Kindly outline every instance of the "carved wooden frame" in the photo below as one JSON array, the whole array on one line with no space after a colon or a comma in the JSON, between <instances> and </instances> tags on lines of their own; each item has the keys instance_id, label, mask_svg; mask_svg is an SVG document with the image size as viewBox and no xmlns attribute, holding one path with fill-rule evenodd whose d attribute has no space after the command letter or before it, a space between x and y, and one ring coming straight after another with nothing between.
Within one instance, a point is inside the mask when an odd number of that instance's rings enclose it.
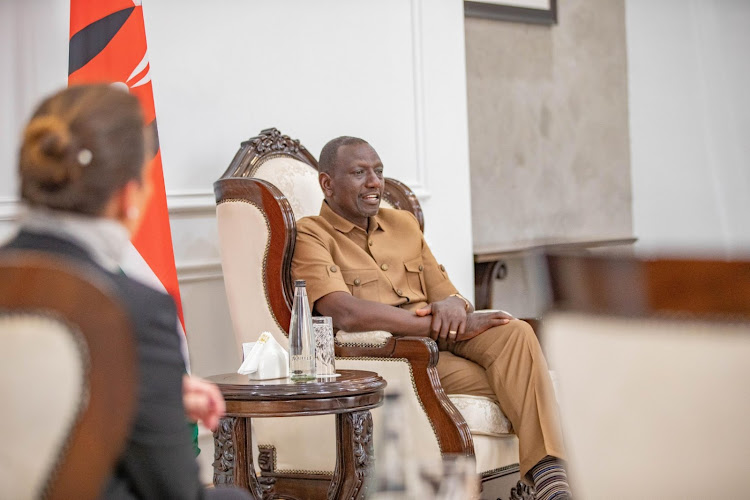
<instances>
[{"instance_id":1,"label":"carved wooden frame","mask_svg":"<svg viewBox=\"0 0 750 500\"><path fill-rule=\"evenodd\" d=\"M66 499L70 498L91 499L98 498L124 447L135 412L136 398L136 362L134 338L129 319L116 299L109 295L106 285L86 270L70 262L61 262L61 257L49 258L40 253L25 251L8 251L0 261L0 310L12 312L49 315L64 322L74 330L86 346L88 366L84 376L88 394L87 403L82 405L55 462L42 497L50 499Z\"/></svg>"},{"instance_id":2,"label":"carved wooden frame","mask_svg":"<svg viewBox=\"0 0 750 500\"><path fill-rule=\"evenodd\" d=\"M264 212L270 227L270 247L264 267L264 280L272 311L280 326L288 331L291 315L292 296L291 263L296 239L296 222L290 204L282 192L271 183L251 177L258 167L270 158L286 155L310 165L317 170L317 161L298 140L291 139L273 127L261 131L260 135L243 142L227 170L214 184L214 188L217 204L234 199L248 200ZM392 337L382 346L336 346L336 357L374 357L407 359L411 366L418 395L438 437L441 453L474 456L473 440L466 421L445 394L438 377L437 368L438 350L434 340L421 338ZM396 208L411 211L417 218L423 230L424 216L417 197L406 185L394 179L387 178L383 197Z\"/></svg>"}]
</instances>

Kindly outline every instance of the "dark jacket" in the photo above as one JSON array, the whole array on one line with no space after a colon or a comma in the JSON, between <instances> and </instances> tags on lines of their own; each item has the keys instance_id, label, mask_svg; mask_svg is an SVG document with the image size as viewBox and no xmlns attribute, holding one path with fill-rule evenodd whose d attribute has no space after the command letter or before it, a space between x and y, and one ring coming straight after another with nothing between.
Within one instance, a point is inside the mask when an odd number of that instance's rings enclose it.
<instances>
[{"instance_id":1,"label":"dark jacket","mask_svg":"<svg viewBox=\"0 0 750 500\"><path fill-rule=\"evenodd\" d=\"M114 472L103 493L105 499L195 499L203 496L190 434L183 407L182 396L182 379L185 369L181 353L176 320L176 308L171 297L123 275L112 273L99 266L85 250L73 242L51 235L21 231L14 239L0 249L0 251L15 250L38 251L59 256L89 267L111 282L126 309L134 327L138 360L139 375L137 413L127 443Z\"/></svg>"}]
</instances>

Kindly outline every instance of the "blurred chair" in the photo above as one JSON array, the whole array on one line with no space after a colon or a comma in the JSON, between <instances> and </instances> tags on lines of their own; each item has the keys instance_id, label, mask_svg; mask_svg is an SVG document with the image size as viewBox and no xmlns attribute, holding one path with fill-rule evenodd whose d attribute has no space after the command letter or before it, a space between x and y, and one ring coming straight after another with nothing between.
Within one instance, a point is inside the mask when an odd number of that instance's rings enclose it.
<instances>
[{"instance_id":1,"label":"blurred chair","mask_svg":"<svg viewBox=\"0 0 750 500\"><path fill-rule=\"evenodd\" d=\"M136 362L130 323L120 306L93 276L69 263L30 252L5 252L0 259L0 399L2 403L2 425L0 429L0 497L16 499L94 499L99 497L125 442L135 408Z\"/></svg>"},{"instance_id":2,"label":"blurred chair","mask_svg":"<svg viewBox=\"0 0 750 500\"><path fill-rule=\"evenodd\" d=\"M750 399L750 262L694 260L642 260L620 257L558 255L548 257L554 306L544 317L543 339L550 365L558 375L560 407L569 457L569 470L576 499L654 498L665 499L708 498L746 498L750 489L750 434L747 427Z\"/></svg>"},{"instance_id":3,"label":"blurred chair","mask_svg":"<svg viewBox=\"0 0 750 500\"><path fill-rule=\"evenodd\" d=\"M318 213L324 197L318 182L317 161L300 143L271 128L244 142L226 171L215 184L220 249L227 297L237 344L239 366L242 343L256 340L261 332L268 331L286 348L293 292L290 270L296 235L296 219ZM517 438L511 433L509 423L495 402L487 398L457 395L446 396L440 384L436 368L438 352L435 342L424 338L395 338L389 332L339 333L336 340L336 368L374 370L389 382L387 391L398 385L404 394L412 456L416 460L432 460L447 453L476 456L478 473L486 480L518 473ZM300 419L256 419L253 424L261 450L257 463L265 477L275 478L278 493L283 486L316 478L329 480L335 465L333 417L304 417ZM383 207L411 210L424 228L423 214L416 196L401 182L386 177ZM379 430L379 410L373 412L375 435ZM327 484L321 480L321 490L324 496ZM301 487L309 495L309 484Z\"/></svg>"}]
</instances>

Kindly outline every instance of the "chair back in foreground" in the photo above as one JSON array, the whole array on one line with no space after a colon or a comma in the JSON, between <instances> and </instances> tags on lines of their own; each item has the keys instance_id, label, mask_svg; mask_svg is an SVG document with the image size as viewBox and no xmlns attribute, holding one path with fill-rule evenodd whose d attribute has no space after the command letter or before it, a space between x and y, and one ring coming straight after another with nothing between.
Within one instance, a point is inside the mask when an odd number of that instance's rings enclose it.
<instances>
[{"instance_id":1,"label":"chair back in foreground","mask_svg":"<svg viewBox=\"0 0 750 500\"><path fill-rule=\"evenodd\" d=\"M135 409L136 361L130 324L120 305L93 276L72 264L30 252L7 252L0 259L0 397L3 407L0 435L0 497L17 499L98 499L123 448Z\"/></svg>"},{"instance_id":2,"label":"chair back in foreground","mask_svg":"<svg viewBox=\"0 0 750 500\"><path fill-rule=\"evenodd\" d=\"M560 408L569 456L569 472L577 499L618 498L744 498L750 488L750 433L747 429L747 416L750 412L748 388L750 374L750 263L700 260L639 260L634 258L593 256L548 256L554 307L545 317L543 338L551 368L558 372Z\"/></svg>"}]
</instances>

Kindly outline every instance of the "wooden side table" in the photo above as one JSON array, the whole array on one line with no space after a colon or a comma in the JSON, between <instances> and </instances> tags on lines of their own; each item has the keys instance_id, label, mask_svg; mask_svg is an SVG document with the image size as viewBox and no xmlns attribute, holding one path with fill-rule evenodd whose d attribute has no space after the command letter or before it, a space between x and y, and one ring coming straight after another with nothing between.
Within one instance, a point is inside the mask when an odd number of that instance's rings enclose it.
<instances>
[{"instance_id":1,"label":"wooden side table","mask_svg":"<svg viewBox=\"0 0 750 500\"><path fill-rule=\"evenodd\" d=\"M293 382L289 379L277 379L260 381L248 380L247 376L234 373L212 376L207 379L217 384L226 401L227 411L214 435L215 445L214 484L232 484L247 488L256 499L270 498L273 492L260 484L254 472L251 436L251 419L258 417L280 417L331 414L336 414L337 459L333 477L327 495L329 499L347 498L358 499L365 497L365 481L373 454L371 409L382 405L385 380L373 372L357 370L337 370L342 375L334 379L319 379L307 382Z\"/></svg>"}]
</instances>

